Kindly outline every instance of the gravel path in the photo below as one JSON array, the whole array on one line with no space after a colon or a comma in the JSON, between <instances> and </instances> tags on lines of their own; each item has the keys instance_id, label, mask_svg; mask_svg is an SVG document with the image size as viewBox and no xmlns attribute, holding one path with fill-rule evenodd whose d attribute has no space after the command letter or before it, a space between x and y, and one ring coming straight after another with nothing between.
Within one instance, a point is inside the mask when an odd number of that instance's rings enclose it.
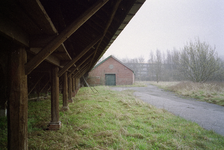
<instances>
[{"instance_id":1,"label":"gravel path","mask_svg":"<svg viewBox=\"0 0 224 150\"><path fill-rule=\"evenodd\" d=\"M177 96L176 97L174 93L165 91L154 86L150 85L146 86L148 87L113 87L111 89L120 91L130 89L135 91L134 95L138 97L142 100L151 104L152 105L156 106L158 108L162 108L176 115L192 121L197 123L204 128L208 130L212 130L217 133L223 136L224 136L224 107L217 105L204 102L198 101L191 99L184 99Z\"/></svg>"}]
</instances>

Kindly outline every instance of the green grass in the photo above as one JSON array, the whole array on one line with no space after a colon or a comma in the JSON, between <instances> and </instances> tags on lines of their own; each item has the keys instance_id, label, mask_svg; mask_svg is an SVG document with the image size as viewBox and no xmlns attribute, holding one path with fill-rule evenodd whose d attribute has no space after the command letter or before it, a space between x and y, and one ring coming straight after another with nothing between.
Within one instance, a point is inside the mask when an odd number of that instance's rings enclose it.
<instances>
[{"instance_id":1,"label":"green grass","mask_svg":"<svg viewBox=\"0 0 224 150\"><path fill-rule=\"evenodd\" d=\"M203 101L215 104L222 106L224 106L224 83L202 83L184 82L160 82L158 83L154 82L150 82L151 84L167 90L172 91L182 96L185 96L197 99Z\"/></svg>"},{"instance_id":2,"label":"green grass","mask_svg":"<svg viewBox=\"0 0 224 150\"><path fill-rule=\"evenodd\" d=\"M62 128L57 131L53 131L45 130L50 120L50 100L33 102L35 101L29 102L29 140L29 149L57 149L61 150L78 149L134 149L139 150L152 149L156 150L161 149L224 149L224 137L216 134L214 132L205 130L195 123L190 122L175 116L162 109L157 109L150 105L145 103L133 96L133 91L129 90L120 92L116 91L112 91L107 87L98 86L96 87L100 94L94 93L88 88L81 88L73 103L69 105L70 111L60 111L60 119L62 123ZM60 109L62 106L62 101L60 97Z\"/></svg>"}]
</instances>

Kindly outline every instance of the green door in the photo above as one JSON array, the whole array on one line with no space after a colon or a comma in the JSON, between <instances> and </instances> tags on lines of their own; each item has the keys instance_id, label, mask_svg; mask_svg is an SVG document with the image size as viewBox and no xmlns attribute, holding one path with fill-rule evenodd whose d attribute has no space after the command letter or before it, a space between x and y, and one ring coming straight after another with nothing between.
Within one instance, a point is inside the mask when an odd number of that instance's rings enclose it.
<instances>
[{"instance_id":1,"label":"green door","mask_svg":"<svg viewBox=\"0 0 224 150\"><path fill-rule=\"evenodd\" d=\"M116 84L116 75L114 74L105 74L105 85L111 86L115 86Z\"/></svg>"}]
</instances>

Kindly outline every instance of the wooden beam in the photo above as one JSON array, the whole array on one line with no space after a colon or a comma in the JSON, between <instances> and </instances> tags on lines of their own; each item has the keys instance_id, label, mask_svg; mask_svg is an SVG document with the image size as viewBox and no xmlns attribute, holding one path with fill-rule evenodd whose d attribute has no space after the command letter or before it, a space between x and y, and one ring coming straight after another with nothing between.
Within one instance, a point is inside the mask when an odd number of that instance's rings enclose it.
<instances>
[{"instance_id":1,"label":"wooden beam","mask_svg":"<svg viewBox=\"0 0 224 150\"><path fill-rule=\"evenodd\" d=\"M68 63L58 72L58 75L59 77L65 72L72 66L82 57L97 43L101 38L101 36L100 36L97 38L88 45L81 53Z\"/></svg>"},{"instance_id":2,"label":"wooden beam","mask_svg":"<svg viewBox=\"0 0 224 150\"><path fill-rule=\"evenodd\" d=\"M93 55L94 51L93 51L90 55L85 58L85 60L84 60L77 66L72 70L71 71L69 74L70 75L72 75L75 71L76 70L84 63Z\"/></svg>"},{"instance_id":3,"label":"wooden beam","mask_svg":"<svg viewBox=\"0 0 224 150\"><path fill-rule=\"evenodd\" d=\"M14 23L8 19L6 18L1 14L0 15L0 33L9 38L17 43L18 43L23 46L29 47L29 37L27 33L25 32Z\"/></svg>"},{"instance_id":4,"label":"wooden beam","mask_svg":"<svg viewBox=\"0 0 224 150\"><path fill-rule=\"evenodd\" d=\"M35 21L35 22L41 30L45 33L49 35L57 34L58 33L55 27L52 22L50 17L48 15L43 6L39 0L33 0L29 1L25 0L16 0L20 2L20 6L22 6L25 11L25 12L29 12L29 16L36 20Z\"/></svg>"},{"instance_id":5,"label":"wooden beam","mask_svg":"<svg viewBox=\"0 0 224 150\"><path fill-rule=\"evenodd\" d=\"M102 44L103 39L105 36L110 26L117 11L117 9L118 9L120 4L122 0L118 0L114 6L113 9L112 13L107 24L105 29L104 30L103 36L101 40L99 42L96 48L96 50L91 62L92 65L94 63L92 63L94 59L96 56L97 50L99 49L101 42Z\"/></svg>"},{"instance_id":6,"label":"wooden beam","mask_svg":"<svg viewBox=\"0 0 224 150\"><path fill-rule=\"evenodd\" d=\"M86 66L81 73L76 76L79 78L80 78L85 74L89 67L90 66Z\"/></svg>"},{"instance_id":7,"label":"wooden beam","mask_svg":"<svg viewBox=\"0 0 224 150\"><path fill-rule=\"evenodd\" d=\"M73 77L77 77L78 74L82 74L81 73L88 64L89 63L85 64L75 71L73 75L71 76Z\"/></svg>"},{"instance_id":8,"label":"wooden beam","mask_svg":"<svg viewBox=\"0 0 224 150\"><path fill-rule=\"evenodd\" d=\"M45 47L30 61L26 64L26 74L28 74L34 69L43 61L52 53L68 38L92 16L103 6L109 1L107 0L98 0L97 3L96 3L85 12L76 20L72 23L65 29L62 31L60 35L59 35L55 38Z\"/></svg>"},{"instance_id":9,"label":"wooden beam","mask_svg":"<svg viewBox=\"0 0 224 150\"><path fill-rule=\"evenodd\" d=\"M25 75L25 64L27 60L27 56L26 53L25 48L20 48L22 49L16 50L11 52L11 64L9 73L11 78L9 83L10 91L8 106L8 115L7 113L8 119L8 149L11 150L28 150L28 125L27 127L28 119L28 104L27 75Z\"/></svg>"},{"instance_id":10,"label":"wooden beam","mask_svg":"<svg viewBox=\"0 0 224 150\"><path fill-rule=\"evenodd\" d=\"M72 77L77 77L78 74L82 74L83 71L89 67L88 64L90 63L87 63L83 65L80 69L76 71Z\"/></svg>"},{"instance_id":11,"label":"wooden beam","mask_svg":"<svg viewBox=\"0 0 224 150\"><path fill-rule=\"evenodd\" d=\"M43 35L32 35L31 34L30 39L29 43L30 47L39 48L37 47L42 48L52 41L57 35L47 35L49 36Z\"/></svg>"},{"instance_id":12,"label":"wooden beam","mask_svg":"<svg viewBox=\"0 0 224 150\"><path fill-rule=\"evenodd\" d=\"M46 60L48 62L61 68L62 68L61 63L60 65L60 60L54 56L51 55L47 57ZM41 50L41 48L30 48L29 51L30 52L33 54L38 54Z\"/></svg>"}]
</instances>

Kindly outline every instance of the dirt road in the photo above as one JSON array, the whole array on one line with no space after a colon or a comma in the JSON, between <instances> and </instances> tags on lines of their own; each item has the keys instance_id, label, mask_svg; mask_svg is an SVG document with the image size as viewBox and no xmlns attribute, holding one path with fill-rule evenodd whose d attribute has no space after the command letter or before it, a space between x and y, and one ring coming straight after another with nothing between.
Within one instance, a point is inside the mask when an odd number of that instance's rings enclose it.
<instances>
[{"instance_id":1,"label":"dirt road","mask_svg":"<svg viewBox=\"0 0 224 150\"><path fill-rule=\"evenodd\" d=\"M224 136L224 107L217 105L204 102L198 101L191 99L184 99L177 96L174 93L165 91L154 86L150 85L146 86L148 87L130 87L126 88L122 87L114 87L111 89L120 91L128 89L135 90L134 95L138 97L142 100L151 104L152 105L156 106L158 108L162 108L176 115L192 121L197 123L204 128L208 130L212 130L217 133Z\"/></svg>"}]
</instances>

